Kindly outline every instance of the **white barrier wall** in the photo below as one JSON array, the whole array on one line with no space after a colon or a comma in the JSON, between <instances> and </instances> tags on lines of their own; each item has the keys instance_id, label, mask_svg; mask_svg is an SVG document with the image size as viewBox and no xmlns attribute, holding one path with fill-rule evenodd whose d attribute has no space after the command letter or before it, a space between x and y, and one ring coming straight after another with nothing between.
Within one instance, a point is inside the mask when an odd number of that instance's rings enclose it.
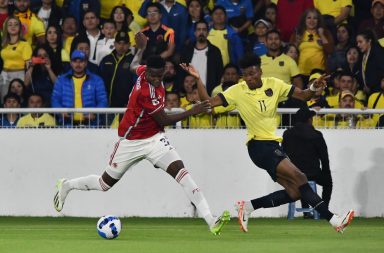
<instances>
[{"instance_id":1,"label":"white barrier wall","mask_svg":"<svg viewBox=\"0 0 384 253\"><path fill-rule=\"evenodd\" d=\"M0 215L24 216L99 216L111 213L121 216L180 217L195 216L195 211L178 184L169 176L161 170L153 168L149 162L144 161L126 173L122 180L107 192L89 192L73 191L67 199L62 213L58 214L53 207L54 186L57 179L63 177L70 178L93 174L102 174L117 137L116 130L64 129L0 129L0 180ZM176 147L186 166L206 196L214 214L218 214L225 209L230 210L232 215L236 214L233 205L236 200L258 197L281 188L269 178L266 172L256 167L249 158L245 144L245 130L168 130L167 134L172 144ZM330 208L335 212L342 212L353 207L357 211L357 215L370 217L384 215L384 146L384 135L382 130L322 130L328 144L334 187ZM287 212L287 204L278 208L259 210L253 214L256 216L285 216Z\"/></svg>"}]
</instances>

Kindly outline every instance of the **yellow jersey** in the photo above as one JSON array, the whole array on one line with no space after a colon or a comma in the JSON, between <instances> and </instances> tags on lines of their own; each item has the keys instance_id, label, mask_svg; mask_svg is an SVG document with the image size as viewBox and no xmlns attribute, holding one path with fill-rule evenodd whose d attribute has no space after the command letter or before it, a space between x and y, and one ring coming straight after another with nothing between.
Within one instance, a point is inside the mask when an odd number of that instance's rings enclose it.
<instances>
[{"instance_id":1,"label":"yellow jersey","mask_svg":"<svg viewBox=\"0 0 384 253\"><path fill-rule=\"evenodd\" d=\"M19 41L18 43L14 44L9 44L4 47L1 51L1 57L3 60L3 67L5 71L17 71L24 70L25 68L25 62L31 59L32 54L32 50L31 46L28 42L24 41Z\"/></svg>"},{"instance_id":2,"label":"yellow jersey","mask_svg":"<svg viewBox=\"0 0 384 253\"><path fill-rule=\"evenodd\" d=\"M74 108L82 108L82 86L86 78L86 75L82 76L84 77L77 78L73 76L72 79L73 79L74 87ZM83 120L83 114L81 113L75 113L74 116L74 120L81 121L79 120Z\"/></svg>"},{"instance_id":3,"label":"yellow jersey","mask_svg":"<svg viewBox=\"0 0 384 253\"><path fill-rule=\"evenodd\" d=\"M263 73L262 76L265 77L274 77L282 80L287 83L291 83L291 79L296 76L300 74L299 71L298 67L296 63L292 58L285 54L282 54L276 57L273 57L266 55L261 56L261 68Z\"/></svg>"},{"instance_id":4,"label":"yellow jersey","mask_svg":"<svg viewBox=\"0 0 384 253\"><path fill-rule=\"evenodd\" d=\"M249 89L248 85L243 81L229 88L224 92L219 94L223 101L223 105L235 105L248 130L247 135L247 142L252 139L257 140L265 140L282 141L282 137L276 136L275 132L277 127L276 118L276 112L279 103L288 99L292 95L295 88L279 79L270 77L272 78L261 78L262 82L262 87L253 90Z\"/></svg>"},{"instance_id":5,"label":"yellow jersey","mask_svg":"<svg viewBox=\"0 0 384 253\"><path fill-rule=\"evenodd\" d=\"M227 29L221 30L217 30L213 28L209 31L209 33L207 38L209 41L209 42L218 48L219 48L222 55L223 65L224 66L230 62L230 57L228 48Z\"/></svg>"},{"instance_id":6,"label":"yellow jersey","mask_svg":"<svg viewBox=\"0 0 384 253\"><path fill-rule=\"evenodd\" d=\"M52 127L56 126L56 123L54 117L47 113L43 113L43 114L36 118L32 117L32 114L28 114L20 118L17 124L17 127L23 128L30 127Z\"/></svg>"},{"instance_id":7,"label":"yellow jersey","mask_svg":"<svg viewBox=\"0 0 384 253\"><path fill-rule=\"evenodd\" d=\"M374 93L369 96L368 103L367 107L371 109L384 109L384 94L381 92L377 92L375 93ZM384 114L373 114L372 116L373 124L376 126L379 120L379 118Z\"/></svg>"},{"instance_id":8,"label":"yellow jersey","mask_svg":"<svg viewBox=\"0 0 384 253\"><path fill-rule=\"evenodd\" d=\"M33 44L33 38L36 37L44 36L45 34L45 27L43 21L38 18L34 13L29 10L24 13L16 13L15 16L19 18L19 19L22 24L23 35L25 40L31 45Z\"/></svg>"},{"instance_id":9,"label":"yellow jersey","mask_svg":"<svg viewBox=\"0 0 384 253\"><path fill-rule=\"evenodd\" d=\"M304 76L309 76L311 71L314 69L318 69L325 70L325 63L326 59L321 42L319 35L315 34L310 34L309 32L305 31L303 38L299 46L300 56L299 54L298 66L301 74L306 75Z\"/></svg>"},{"instance_id":10,"label":"yellow jersey","mask_svg":"<svg viewBox=\"0 0 384 253\"><path fill-rule=\"evenodd\" d=\"M314 7L319 10L322 15L330 15L334 17L336 17L340 15L340 12L341 8L349 6L349 7L353 7L352 0L314 0Z\"/></svg>"}]
</instances>

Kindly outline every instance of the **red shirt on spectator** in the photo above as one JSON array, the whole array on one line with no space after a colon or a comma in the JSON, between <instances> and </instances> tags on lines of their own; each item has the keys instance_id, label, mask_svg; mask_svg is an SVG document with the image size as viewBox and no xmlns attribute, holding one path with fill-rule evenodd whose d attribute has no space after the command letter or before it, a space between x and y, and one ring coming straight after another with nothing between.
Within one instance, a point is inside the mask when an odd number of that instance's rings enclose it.
<instances>
[{"instance_id":1,"label":"red shirt on spectator","mask_svg":"<svg viewBox=\"0 0 384 253\"><path fill-rule=\"evenodd\" d=\"M145 79L146 65L142 65L137 68L138 78L134 86L129 98L128 106L123 118L120 123L118 130L118 134L120 137L124 137L130 140L141 139L145 139L165 130L155 121L151 115L163 109L165 105L165 89L162 83L158 88L152 85Z\"/></svg>"},{"instance_id":2,"label":"red shirt on spectator","mask_svg":"<svg viewBox=\"0 0 384 253\"><path fill-rule=\"evenodd\" d=\"M282 41L287 42L289 41L291 35L298 24L301 16L306 9L314 7L313 0L278 0L277 5L277 27L281 34Z\"/></svg>"},{"instance_id":3,"label":"red shirt on spectator","mask_svg":"<svg viewBox=\"0 0 384 253\"><path fill-rule=\"evenodd\" d=\"M4 22L8 16L8 14L6 13L0 13L0 28L2 31Z\"/></svg>"}]
</instances>

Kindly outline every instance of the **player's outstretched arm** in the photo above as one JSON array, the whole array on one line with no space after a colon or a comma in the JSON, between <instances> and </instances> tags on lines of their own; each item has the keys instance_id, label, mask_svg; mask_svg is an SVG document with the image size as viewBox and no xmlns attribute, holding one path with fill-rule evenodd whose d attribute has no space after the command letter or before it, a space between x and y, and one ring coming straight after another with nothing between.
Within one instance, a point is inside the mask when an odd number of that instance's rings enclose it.
<instances>
[{"instance_id":1,"label":"player's outstretched arm","mask_svg":"<svg viewBox=\"0 0 384 253\"><path fill-rule=\"evenodd\" d=\"M206 100L200 103L195 104L192 108L188 110L181 113L168 115L169 114L166 114L164 110L162 110L152 115L152 116L159 125L164 126L172 125L179 121L183 120L189 117L197 114L204 113L208 112L211 108L210 102Z\"/></svg>"},{"instance_id":2,"label":"player's outstretched arm","mask_svg":"<svg viewBox=\"0 0 384 253\"><path fill-rule=\"evenodd\" d=\"M317 93L321 93L327 86L325 80L330 76L322 75L311 84L310 87L304 90L303 90L299 88L295 87L292 97L304 101L306 101L310 99Z\"/></svg>"},{"instance_id":3,"label":"player's outstretched arm","mask_svg":"<svg viewBox=\"0 0 384 253\"><path fill-rule=\"evenodd\" d=\"M210 103L212 107L214 107L222 105L223 103L222 99L218 96L212 97L209 96L207 91L203 84L202 79L201 81L200 75L193 65L184 63L182 63L180 64L181 68L182 68L191 75L195 77L197 82L197 86L200 99L203 100L208 100Z\"/></svg>"},{"instance_id":4,"label":"player's outstretched arm","mask_svg":"<svg viewBox=\"0 0 384 253\"><path fill-rule=\"evenodd\" d=\"M145 50L147 43L147 38L143 33L139 32L137 34L136 32L135 39L136 45L138 49L138 50L135 55L130 66L131 73L132 72L136 74L136 70L140 65L140 63L142 59L144 50Z\"/></svg>"}]
</instances>

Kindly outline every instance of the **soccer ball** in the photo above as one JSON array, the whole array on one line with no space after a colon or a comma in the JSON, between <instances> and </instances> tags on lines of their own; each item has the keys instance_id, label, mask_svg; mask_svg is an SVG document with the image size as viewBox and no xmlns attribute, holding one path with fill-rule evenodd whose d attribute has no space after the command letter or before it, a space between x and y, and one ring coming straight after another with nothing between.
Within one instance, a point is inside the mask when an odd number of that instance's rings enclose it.
<instances>
[{"instance_id":1,"label":"soccer ball","mask_svg":"<svg viewBox=\"0 0 384 253\"><path fill-rule=\"evenodd\" d=\"M97 223L97 228L98 234L102 237L106 239L112 239L117 238L121 230L121 222L118 217L117 217L113 215L107 215L100 218Z\"/></svg>"}]
</instances>

